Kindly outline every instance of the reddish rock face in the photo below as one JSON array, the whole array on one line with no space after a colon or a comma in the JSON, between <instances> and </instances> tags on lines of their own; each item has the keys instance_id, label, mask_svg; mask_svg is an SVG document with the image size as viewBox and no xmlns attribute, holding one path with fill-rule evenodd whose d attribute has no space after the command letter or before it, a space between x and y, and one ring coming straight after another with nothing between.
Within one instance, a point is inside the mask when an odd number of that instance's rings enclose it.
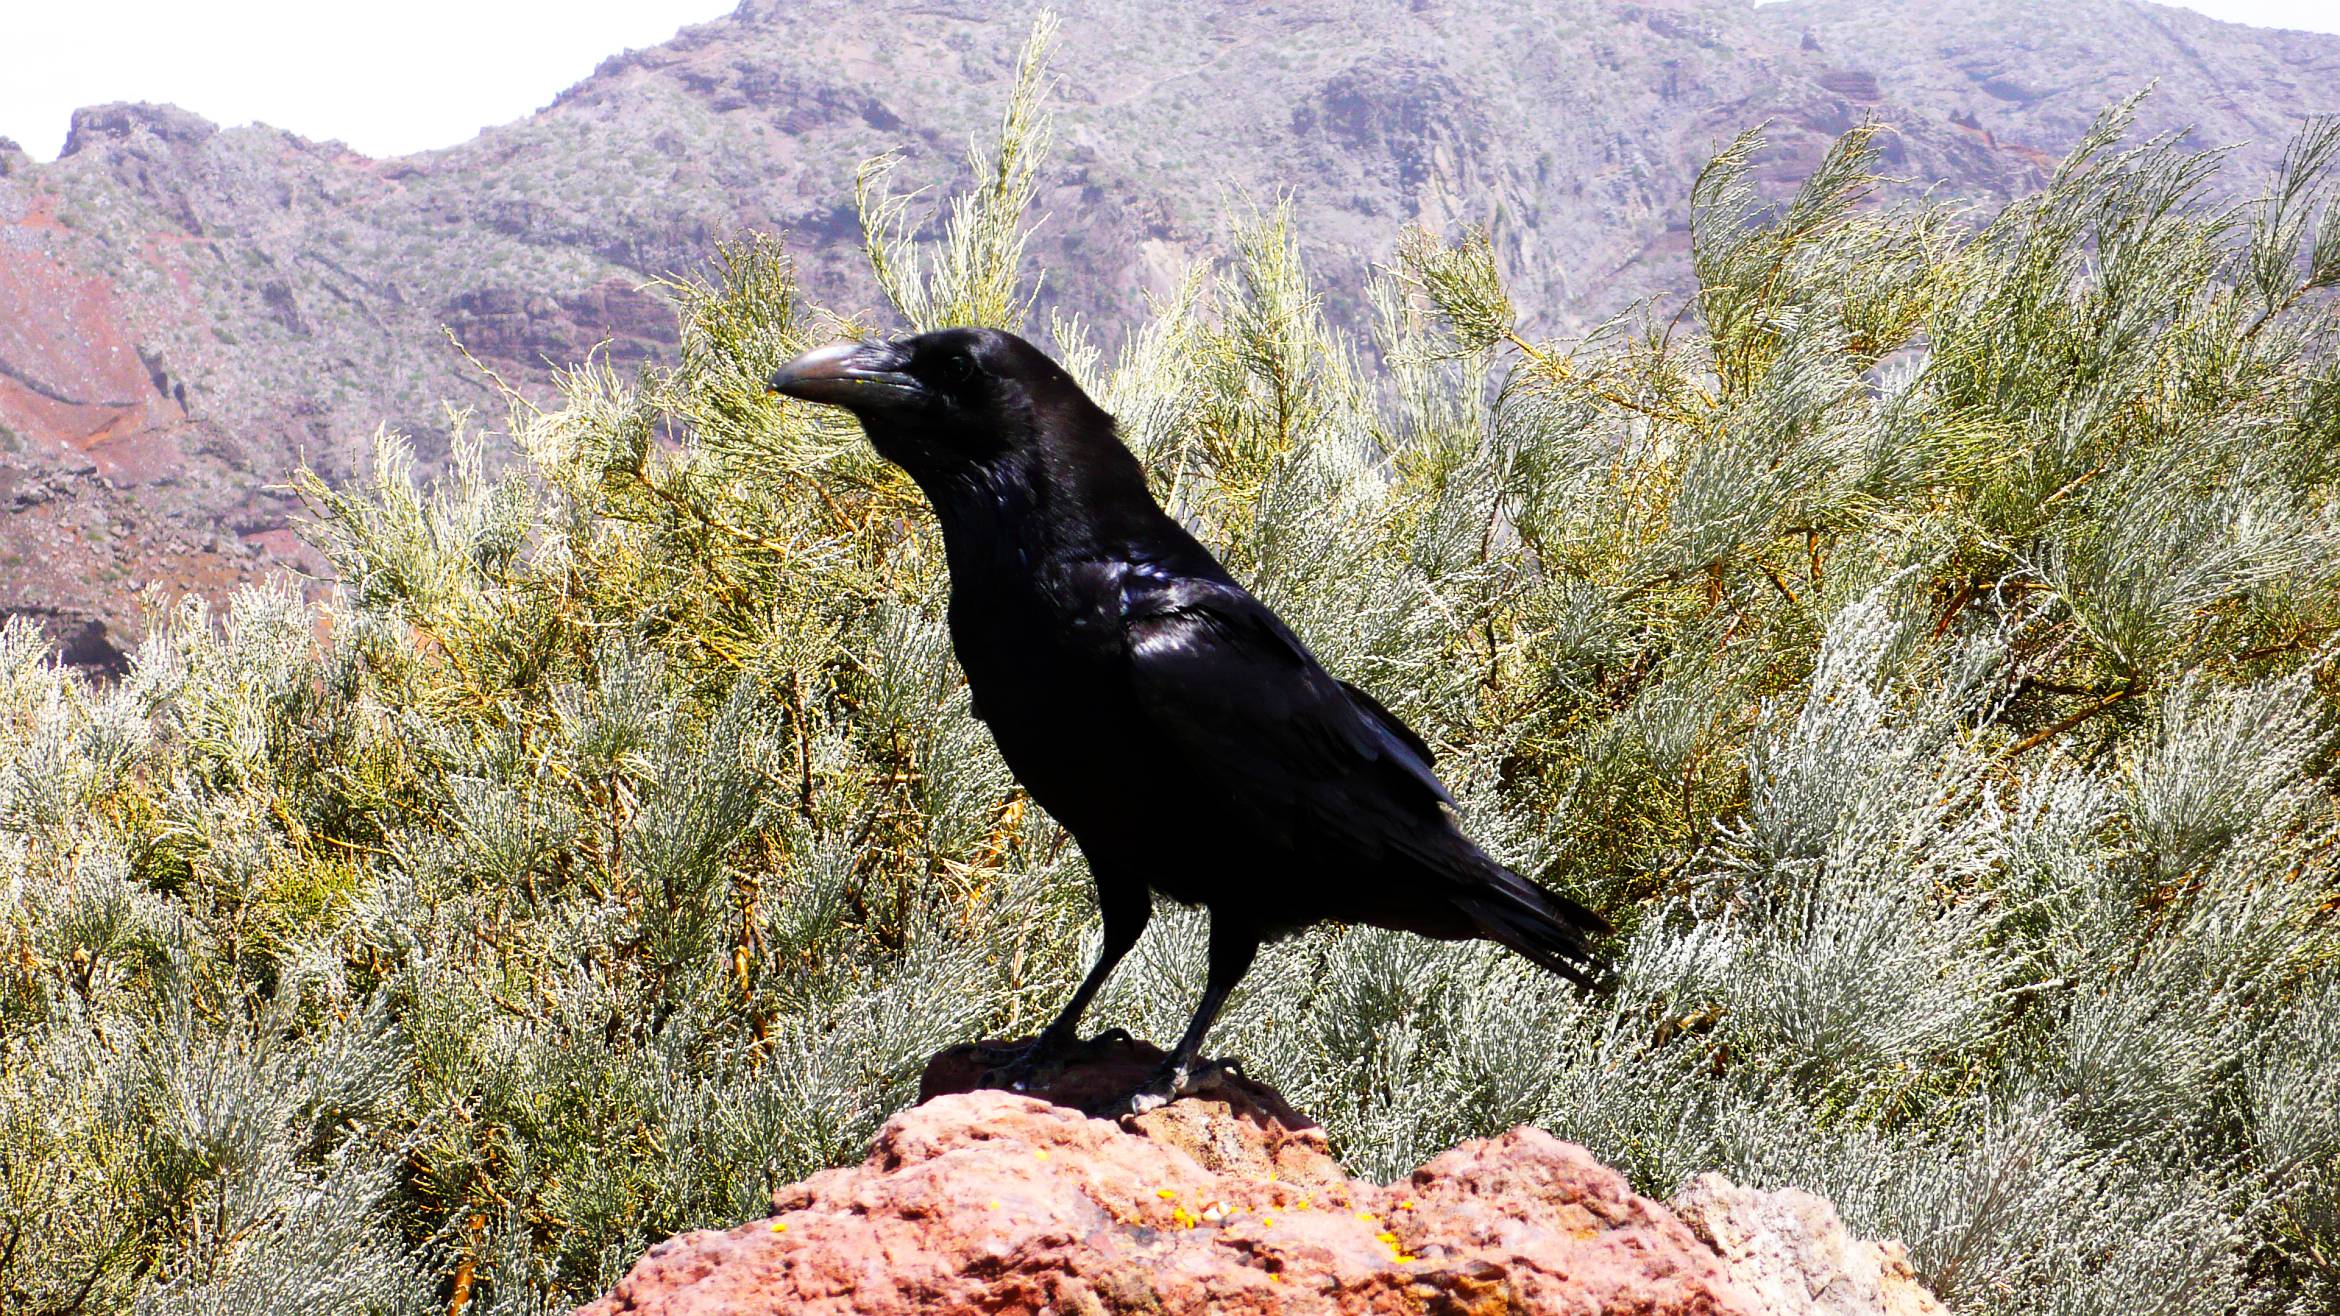
<instances>
[{"instance_id":1,"label":"reddish rock face","mask_svg":"<svg viewBox=\"0 0 2340 1316\"><path fill-rule=\"evenodd\" d=\"M612 277L572 295L557 296L501 286L467 291L441 308L440 317L465 349L516 378L530 379L548 367L570 365L597 344L605 362L626 370L661 356L675 338L672 306L626 280Z\"/></svg>"},{"instance_id":2,"label":"reddish rock face","mask_svg":"<svg viewBox=\"0 0 2340 1316\"><path fill-rule=\"evenodd\" d=\"M1351 1181L1326 1154L1322 1132L1264 1087L1235 1079L1140 1118L1109 1123L1029 1095L944 1091L888 1122L863 1165L825 1172L774 1194L774 1216L729 1230L688 1233L654 1247L614 1290L578 1316L685 1316L785 1312L819 1316L981 1313L1413 1313L1722 1314L1779 1310L1739 1283L1717 1249L1580 1148L1528 1127L1452 1149L1395 1185ZM1161 1054L1135 1043L1069 1074L1049 1092L1114 1081ZM964 1048L937 1058L925 1086L937 1092L968 1080L976 1064Z\"/></svg>"},{"instance_id":3,"label":"reddish rock face","mask_svg":"<svg viewBox=\"0 0 2340 1316\"><path fill-rule=\"evenodd\" d=\"M144 364L114 289L101 279L73 272L39 251L0 242L0 424L36 440L45 437L96 462L100 474L140 476L169 459L170 444L160 436L181 414Z\"/></svg>"},{"instance_id":4,"label":"reddish rock face","mask_svg":"<svg viewBox=\"0 0 2340 1316\"><path fill-rule=\"evenodd\" d=\"M1192 1096L1124 1121L1122 1126L1157 1144L1183 1152L1210 1173L1262 1179L1313 1188L1348 1184L1319 1123L1293 1109L1277 1091L1222 1066L1200 1079ZM1090 1040L1065 1067L1040 1079L1028 1093L1054 1105L1078 1111L1121 1097L1152 1076L1165 1057L1156 1047L1123 1036ZM950 1048L931 1058L920 1082L920 1104L944 1095L980 1092L989 1063L983 1054L1013 1043L987 1042Z\"/></svg>"}]
</instances>

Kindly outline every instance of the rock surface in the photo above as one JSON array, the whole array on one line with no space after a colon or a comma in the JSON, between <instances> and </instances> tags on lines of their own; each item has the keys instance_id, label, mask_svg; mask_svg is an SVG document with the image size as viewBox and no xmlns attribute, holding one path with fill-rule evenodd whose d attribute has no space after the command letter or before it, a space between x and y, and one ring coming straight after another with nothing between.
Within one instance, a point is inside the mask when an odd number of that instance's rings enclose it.
<instances>
[{"instance_id":1,"label":"rock surface","mask_svg":"<svg viewBox=\"0 0 2340 1316\"><path fill-rule=\"evenodd\" d=\"M1768 1192L1738 1186L1716 1173L1697 1175L1669 1200L1668 1206L1722 1259L1735 1280L1765 1316L1861 1316L1880 1312L1895 1316L1946 1316L1947 1310L1918 1280L1900 1242L1851 1239L1831 1202L1795 1188Z\"/></svg>"},{"instance_id":2,"label":"rock surface","mask_svg":"<svg viewBox=\"0 0 2340 1316\"><path fill-rule=\"evenodd\" d=\"M824 1172L774 1193L774 1215L733 1229L689 1232L653 1247L617 1287L578 1316L697 1316L774 1311L826 1316L926 1313L1381 1313L1760 1314L1942 1311L1910 1276L1898 1245L1849 1241L1829 1204L1801 1193L1755 1194L1706 1175L1684 1192L1686 1216L1641 1196L1585 1150L1529 1127L1456 1147L1389 1186L1350 1180L1332 1158L1322 1130L1260 1084L1224 1075L1195 1096L1120 1123L1087 1118L1067 1105L1132 1082L1160 1058L1155 1049L1126 1041L1107 1044L1031 1094L965 1090L983 1071L971 1048L943 1053L929 1067L920 1103L887 1122L863 1165Z\"/></svg>"}]
</instances>

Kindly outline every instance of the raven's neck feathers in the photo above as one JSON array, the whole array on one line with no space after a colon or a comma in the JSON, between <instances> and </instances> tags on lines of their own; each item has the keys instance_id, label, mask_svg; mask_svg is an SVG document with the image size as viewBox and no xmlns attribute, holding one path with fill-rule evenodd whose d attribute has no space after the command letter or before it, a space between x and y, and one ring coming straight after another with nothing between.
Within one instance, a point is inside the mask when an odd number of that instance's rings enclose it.
<instances>
[{"instance_id":1,"label":"raven's neck feathers","mask_svg":"<svg viewBox=\"0 0 2340 1316\"><path fill-rule=\"evenodd\" d=\"M1089 404L1082 415L1041 418L1041 442L1012 446L987 460L919 479L941 522L948 560L955 579L1004 572L1027 574L1039 563L1089 558L1179 556L1193 541L1156 503L1139 462L1118 439L1109 415Z\"/></svg>"}]
</instances>

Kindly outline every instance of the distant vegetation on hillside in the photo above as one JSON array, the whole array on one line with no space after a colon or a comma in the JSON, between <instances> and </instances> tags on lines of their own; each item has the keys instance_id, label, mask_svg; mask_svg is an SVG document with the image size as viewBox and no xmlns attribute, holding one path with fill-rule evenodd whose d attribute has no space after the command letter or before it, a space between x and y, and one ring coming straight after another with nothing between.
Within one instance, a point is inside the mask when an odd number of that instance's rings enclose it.
<instances>
[{"instance_id":1,"label":"distant vegetation on hillside","mask_svg":"<svg viewBox=\"0 0 2340 1316\"><path fill-rule=\"evenodd\" d=\"M863 259L851 191L860 160L899 151L902 185L948 186L969 136L985 130L1038 0L869 6L857 0L743 0L734 13L608 60L540 111L442 150L382 161L261 125L221 127L171 105L109 104L78 110L62 157L38 163L0 142L0 615L33 615L90 670L117 669L156 609L190 592L222 607L236 586L322 565L297 542L285 473L303 462L338 481L365 470L369 436L383 423L409 436L426 478L443 470L452 431L440 403L500 411L494 387L447 338L541 404L554 397L553 371L598 350L621 370L674 357L676 317L654 282L703 267L718 242L758 231L786 237L800 287L833 309L884 305ZM2138 130L2195 129L2189 144L2232 148L2208 195L2228 203L2258 187L2305 116L2340 111L2340 37L2251 28L2137 0L1799 0L1756 6L1745 0L1278 0L1089 0L1063 31L1056 150L1036 185L1033 264L1047 268L1041 307L1080 315L1115 349L1189 263L1225 250L1230 202L1287 195L1331 324L1368 343L1367 281L1409 223L1446 231L1491 221L1491 241L1533 335L1573 334L1649 294L1680 295L1691 281L1684 195L1704 161L1746 125L1766 125L1757 179L1769 197L1791 190L1841 134L1871 115L1895 129L1878 142L1884 171L1989 211L2038 187L2103 106L2151 85Z\"/></svg>"}]
</instances>

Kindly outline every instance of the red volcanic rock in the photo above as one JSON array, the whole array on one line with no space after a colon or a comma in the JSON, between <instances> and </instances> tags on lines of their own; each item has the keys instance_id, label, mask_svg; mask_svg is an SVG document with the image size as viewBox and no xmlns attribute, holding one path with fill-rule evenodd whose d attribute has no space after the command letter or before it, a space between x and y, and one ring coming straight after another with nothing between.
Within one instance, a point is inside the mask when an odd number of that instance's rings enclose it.
<instances>
[{"instance_id":1,"label":"red volcanic rock","mask_svg":"<svg viewBox=\"0 0 2340 1316\"><path fill-rule=\"evenodd\" d=\"M774 1193L774 1216L729 1230L687 1233L654 1247L616 1288L578 1316L689 1316L789 1312L820 1316L979 1313L1430 1313L1721 1314L1780 1310L1739 1284L1720 1253L1663 1206L1640 1196L1584 1150L1529 1127L1452 1149L1394 1185L1354 1182L1328 1156L1322 1132L1266 1088L1235 1078L1143 1117L1111 1123L1027 1094L952 1091L980 1074L980 1059L964 1048L939 1056L926 1077L930 1098L889 1120L862 1166L827 1171ZM1160 1053L1121 1042L1042 1090L1103 1089L1144 1072Z\"/></svg>"},{"instance_id":2,"label":"red volcanic rock","mask_svg":"<svg viewBox=\"0 0 2340 1316\"><path fill-rule=\"evenodd\" d=\"M1202 1079L1190 1096L1122 1122L1122 1127L1159 1145L1181 1151L1213 1174L1245 1176L1312 1188L1348 1183L1319 1124L1294 1110L1277 1091L1221 1066ZM1120 1035L1091 1040L1064 1068L1039 1080L1029 1094L1061 1107L1084 1110L1126 1094L1152 1075L1165 1057L1158 1048ZM950 1048L931 1058L920 1084L920 1104L941 1096L979 1091L991 1063L983 1053L1009 1044L985 1043Z\"/></svg>"},{"instance_id":3,"label":"red volcanic rock","mask_svg":"<svg viewBox=\"0 0 2340 1316\"><path fill-rule=\"evenodd\" d=\"M106 475L124 463L138 464L120 439L140 440L159 433L181 414L176 404L152 380L118 296L105 280L75 271L35 249L0 242L0 426L35 439L50 435L57 447L89 455ZM152 447L133 441L127 448Z\"/></svg>"}]
</instances>

